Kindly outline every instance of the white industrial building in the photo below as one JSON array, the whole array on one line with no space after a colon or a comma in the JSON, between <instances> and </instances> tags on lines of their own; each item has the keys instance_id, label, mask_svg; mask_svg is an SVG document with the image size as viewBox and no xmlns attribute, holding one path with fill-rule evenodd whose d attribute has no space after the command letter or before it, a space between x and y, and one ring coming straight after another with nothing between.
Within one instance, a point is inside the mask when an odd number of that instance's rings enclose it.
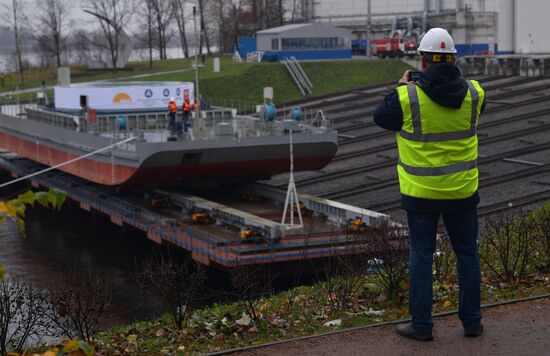
<instances>
[{"instance_id":1,"label":"white industrial building","mask_svg":"<svg viewBox=\"0 0 550 356\"><path fill-rule=\"evenodd\" d=\"M291 22L312 22L329 23L334 26L344 27L353 31L356 40L366 39L368 16L368 5L370 1L370 20L371 38L387 37L392 33L408 33L420 36L425 28L438 27L447 28L453 36L461 54L473 54L550 53L550 39L547 29L548 14L550 14L550 0L372 0L287 0L287 20Z\"/></svg>"}]
</instances>

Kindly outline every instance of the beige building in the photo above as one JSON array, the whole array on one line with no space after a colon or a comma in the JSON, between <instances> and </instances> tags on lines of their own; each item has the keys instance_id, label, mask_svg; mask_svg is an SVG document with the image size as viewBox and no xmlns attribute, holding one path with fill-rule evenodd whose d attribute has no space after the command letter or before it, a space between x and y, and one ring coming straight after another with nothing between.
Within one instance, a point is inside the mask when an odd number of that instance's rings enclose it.
<instances>
[{"instance_id":1,"label":"beige building","mask_svg":"<svg viewBox=\"0 0 550 356\"><path fill-rule=\"evenodd\" d=\"M550 0L370 0L371 38L387 37L391 34L410 34L420 36L426 28L437 27L447 28L455 39L460 54L550 53L550 37L546 35L545 22L550 11ZM287 11L286 16L288 21L329 23L334 26L344 27L352 30L355 40L366 38L368 15L368 0L287 0Z\"/></svg>"}]
</instances>

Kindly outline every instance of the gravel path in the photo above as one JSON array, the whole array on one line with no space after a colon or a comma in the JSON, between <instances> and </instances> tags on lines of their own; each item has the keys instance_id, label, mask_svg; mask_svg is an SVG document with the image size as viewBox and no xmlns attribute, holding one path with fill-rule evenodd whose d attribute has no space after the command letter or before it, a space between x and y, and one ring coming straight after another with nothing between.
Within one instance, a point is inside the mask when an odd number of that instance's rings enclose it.
<instances>
[{"instance_id":1,"label":"gravel path","mask_svg":"<svg viewBox=\"0 0 550 356\"><path fill-rule=\"evenodd\" d=\"M387 325L362 329L326 336L322 336L300 341L295 341L235 354L248 355L420 355L550 355L550 298L536 300L484 309L483 320L485 328L485 334L478 338L463 338L461 325L456 315L445 316L436 318L434 332L435 341L431 342L419 342L403 338L393 332L394 325Z\"/></svg>"}]
</instances>

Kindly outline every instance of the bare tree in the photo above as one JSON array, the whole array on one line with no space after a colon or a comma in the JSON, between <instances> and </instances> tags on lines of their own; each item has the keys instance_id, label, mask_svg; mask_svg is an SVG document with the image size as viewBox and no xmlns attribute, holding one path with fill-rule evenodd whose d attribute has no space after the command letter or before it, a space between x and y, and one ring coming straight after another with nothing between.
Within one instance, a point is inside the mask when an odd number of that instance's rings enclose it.
<instances>
[{"instance_id":1,"label":"bare tree","mask_svg":"<svg viewBox=\"0 0 550 356\"><path fill-rule=\"evenodd\" d=\"M325 278L321 285L328 301L332 312L341 312L347 308L349 303L353 301L360 292L363 287L366 275L371 263L371 257L366 253L367 239L364 233L355 232L346 237L345 243L335 240L330 252L323 266L323 270Z\"/></svg>"},{"instance_id":2,"label":"bare tree","mask_svg":"<svg viewBox=\"0 0 550 356\"><path fill-rule=\"evenodd\" d=\"M22 0L12 0L10 5L3 5L4 10L2 16L2 18L14 34L16 65L16 69L19 74L19 80L21 84L24 84L24 71L22 55L22 47L21 24L25 22L25 18L24 14L25 8L25 2Z\"/></svg>"},{"instance_id":3,"label":"bare tree","mask_svg":"<svg viewBox=\"0 0 550 356\"><path fill-rule=\"evenodd\" d=\"M24 346L30 341L37 343L41 337L50 333L46 317L47 310L46 306L47 302L47 295L29 284L22 283L14 279L6 279L0 283L0 354L5 355L10 351L21 352Z\"/></svg>"},{"instance_id":4,"label":"bare tree","mask_svg":"<svg viewBox=\"0 0 550 356\"><path fill-rule=\"evenodd\" d=\"M47 314L53 325L67 337L71 339L77 337L90 342L99 329L99 323L107 308L110 303L111 293L111 283L105 278L96 274L81 274L75 273L64 278L62 283L57 282L50 287L50 300L49 304L52 310Z\"/></svg>"},{"instance_id":5,"label":"bare tree","mask_svg":"<svg viewBox=\"0 0 550 356\"><path fill-rule=\"evenodd\" d=\"M160 55L160 59L167 59L167 43L172 35L169 31L169 26L172 14L172 6L171 2L164 0L149 0L154 11L154 16L156 20L156 25L158 45Z\"/></svg>"},{"instance_id":6,"label":"bare tree","mask_svg":"<svg viewBox=\"0 0 550 356\"><path fill-rule=\"evenodd\" d=\"M226 0L217 0L215 4L214 11L215 9L216 14L212 14L217 17L218 23L218 46L220 54L225 52L225 43L224 36L226 32L225 19L225 14Z\"/></svg>"},{"instance_id":7,"label":"bare tree","mask_svg":"<svg viewBox=\"0 0 550 356\"><path fill-rule=\"evenodd\" d=\"M235 291L233 297L239 300L247 316L256 322L260 321L262 317L259 307L259 299L273 293L273 284L274 276L270 275L265 276L261 266L252 266L239 264L229 271L232 285Z\"/></svg>"},{"instance_id":8,"label":"bare tree","mask_svg":"<svg viewBox=\"0 0 550 356\"><path fill-rule=\"evenodd\" d=\"M130 0L86 0L84 5L88 7L88 9L83 10L97 18L103 34L107 43L107 49L109 50L113 69L116 70L119 56L121 41L125 35L124 30L130 19L133 12L131 6Z\"/></svg>"},{"instance_id":9,"label":"bare tree","mask_svg":"<svg viewBox=\"0 0 550 356\"><path fill-rule=\"evenodd\" d=\"M189 58L189 54L187 38L185 25L189 19L186 15L185 10L186 0L172 0L173 11L174 11L178 29L180 38L181 47L185 58Z\"/></svg>"},{"instance_id":10,"label":"bare tree","mask_svg":"<svg viewBox=\"0 0 550 356\"><path fill-rule=\"evenodd\" d=\"M279 0L278 2L278 6L277 10L278 12L279 26L282 26L284 21L284 13L283 0Z\"/></svg>"},{"instance_id":11,"label":"bare tree","mask_svg":"<svg viewBox=\"0 0 550 356\"><path fill-rule=\"evenodd\" d=\"M373 230L371 244L373 252L371 254L372 260L372 266L385 292L388 299L395 300L399 298L402 290L402 285L406 280L408 268L409 253L409 242L407 236L407 232L404 227L398 226L392 226L389 222L383 221L377 228Z\"/></svg>"},{"instance_id":12,"label":"bare tree","mask_svg":"<svg viewBox=\"0 0 550 356\"><path fill-rule=\"evenodd\" d=\"M141 21L141 24L143 24L147 27L145 38L140 38L147 44L149 53L149 68L153 68L153 48L154 36L153 29L154 15L153 0L149 0L139 1L139 0L135 2L138 11L137 13Z\"/></svg>"},{"instance_id":13,"label":"bare tree","mask_svg":"<svg viewBox=\"0 0 550 356\"><path fill-rule=\"evenodd\" d=\"M291 12L291 16L290 21L292 23L294 23L296 16L296 12L298 11L299 5L298 0L292 0L292 4L290 12Z\"/></svg>"},{"instance_id":14,"label":"bare tree","mask_svg":"<svg viewBox=\"0 0 550 356\"><path fill-rule=\"evenodd\" d=\"M63 35L67 12L67 0L36 0L35 2L36 10L36 17L38 24L38 30L40 33L40 42L51 55L55 56L57 65L59 68L61 65L61 55L63 50L65 39Z\"/></svg>"},{"instance_id":15,"label":"bare tree","mask_svg":"<svg viewBox=\"0 0 550 356\"><path fill-rule=\"evenodd\" d=\"M208 29L205 25L205 18L207 10L206 9L209 4L209 0L197 0L198 9L199 15L200 25L199 32L200 30L199 49L199 54L202 54L203 42L204 40L204 45L206 46L207 52L210 56L211 53L210 42L208 34Z\"/></svg>"},{"instance_id":16,"label":"bare tree","mask_svg":"<svg viewBox=\"0 0 550 356\"><path fill-rule=\"evenodd\" d=\"M170 254L157 257L151 257L144 261L142 265L137 267L137 272L135 275L135 280L143 293L157 298L162 307L169 312L175 327L182 330L186 325L191 308L196 301L203 286L204 281L206 277L205 271L203 266L198 264L189 256L182 262L178 261Z\"/></svg>"},{"instance_id":17,"label":"bare tree","mask_svg":"<svg viewBox=\"0 0 550 356\"><path fill-rule=\"evenodd\" d=\"M233 21L233 27L234 35L233 42L236 43L238 42L240 35L240 25L239 27L242 10L242 5L241 0L232 0L231 3L231 14Z\"/></svg>"},{"instance_id":18,"label":"bare tree","mask_svg":"<svg viewBox=\"0 0 550 356\"><path fill-rule=\"evenodd\" d=\"M76 63L85 63L87 59L90 54L90 48L91 40L88 33L84 30L75 30L70 36L68 40L72 58L78 62Z\"/></svg>"},{"instance_id":19,"label":"bare tree","mask_svg":"<svg viewBox=\"0 0 550 356\"><path fill-rule=\"evenodd\" d=\"M537 228L532 219L529 219L524 212L514 212L491 217L486 219L483 229L483 234L479 241L479 251L481 262L491 273L493 278L501 282L511 284L518 284L530 271L533 254L533 246L534 240L533 235Z\"/></svg>"}]
</instances>

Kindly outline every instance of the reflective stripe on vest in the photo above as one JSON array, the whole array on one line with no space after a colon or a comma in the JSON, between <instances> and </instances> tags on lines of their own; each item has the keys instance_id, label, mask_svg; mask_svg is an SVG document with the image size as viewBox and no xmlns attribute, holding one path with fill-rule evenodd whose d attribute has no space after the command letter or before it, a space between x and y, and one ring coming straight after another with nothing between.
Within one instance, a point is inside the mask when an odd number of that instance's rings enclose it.
<instances>
[{"instance_id":1,"label":"reflective stripe on vest","mask_svg":"<svg viewBox=\"0 0 550 356\"><path fill-rule=\"evenodd\" d=\"M397 88L403 113L403 124L402 129L397 135L399 153L398 170L401 192L406 195L422 198L433 199L457 199L466 198L474 194L478 187L476 123L478 119L480 107L484 97L484 90L475 82L467 81L469 89L460 109L456 109L443 107L432 100L415 83Z\"/></svg>"},{"instance_id":2,"label":"reflective stripe on vest","mask_svg":"<svg viewBox=\"0 0 550 356\"><path fill-rule=\"evenodd\" d=\"M476 168L477 166L477 161L475 160L457 163L445 166L437 167L413 167L405 164L398 159L398 164L408 173L412 175L421 176L439 176L456 173Z\"/></svg>"},{"instance_id":3,"label":"reflective stripe on vest","mask_svg":"<svg viewBox=\"0 0 550 356\"><path fill-rule=\"evenodd\" d=\"M411 133L401 130L400 135L404 138L412 141L425 142L441 142L445 141L465 139L476 135L476 130L477 108L479 100L479 93L473 84L468 80L469 91L471 95L472 99L471 124L469 129L460 131L437 133L422 134L422 129L419 100L415 85L408 85L407 88L410 104L412 117L413 133Z\"/></svg>"}]
</instances>

